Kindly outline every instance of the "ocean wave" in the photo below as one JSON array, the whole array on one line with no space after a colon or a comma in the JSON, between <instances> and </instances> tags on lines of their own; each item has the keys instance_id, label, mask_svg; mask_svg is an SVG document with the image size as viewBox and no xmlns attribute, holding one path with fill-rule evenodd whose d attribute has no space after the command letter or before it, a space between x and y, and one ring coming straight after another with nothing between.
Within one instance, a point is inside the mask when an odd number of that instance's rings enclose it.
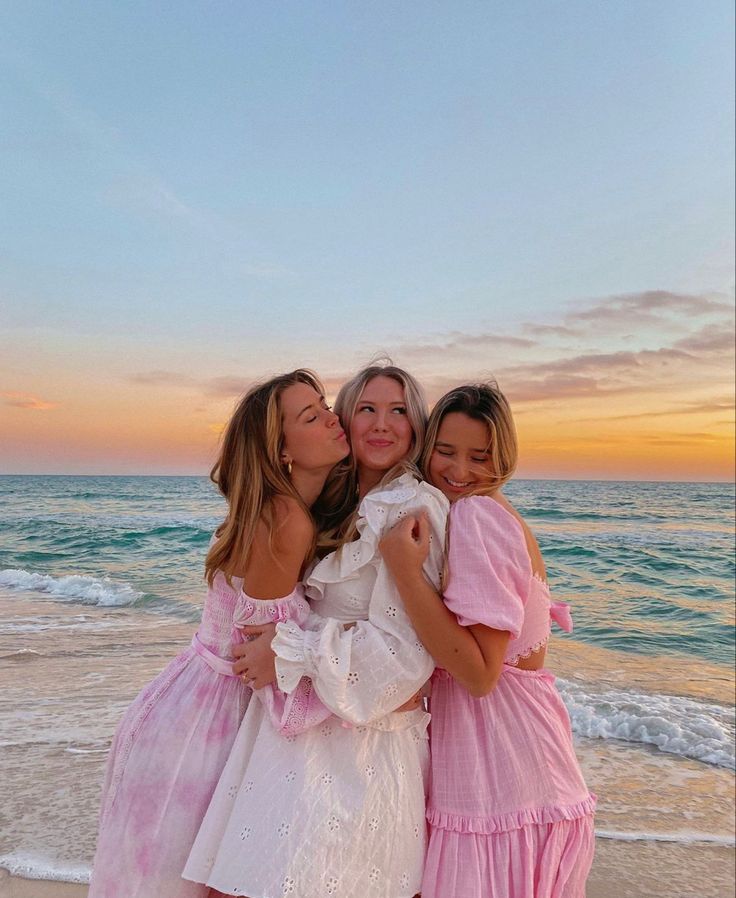
<instances>
[{"instance_id":1,"label":"ocean wave","mask_svg":"<svg viewBox=\"0 0 736 898\"><path fill-rule=\"evenodd\" d=\"M62 600L103 607L116 607L133 605L143 594L124 583L117 583L106 577L100 579L83 575L71 575L57 578L49 575L29 572L21 569L5 569L0 572L0 586L20 590L40 591Z\"/></svg>"},{"instance_id":2,"label":"ocean wave","mask_svg":"<svg viewBox=\"0 0 736 898\"><path fill-rule=\"evenodd\" d=\"M34 650L24 648L1 655L0 656L0 660L23 661L31 661L36 659L42 657L41 653Z\"/></svg>"},{"instance_id":3,"label":"ocean wave","mask_svg":"<svg viewBox=\"0 0 736 898\"><path fill-rule=\"evenodd\" d=\"M621 841L670 842L685 844L711 844L726 847L736 847L736 839L730 836L692 831L659 833L647 832L627 832L595 829L595 836L602 839Z\"/></svg>"},{"instance_id":4,"label":"ocean wave","mask_svg":"<svg viewBox=\"0 0 736 898\"><path fill-rule=\"evenodd\" d=\"M570 715L573 731L577 734L588 738L611 739L651 745L664 752L678 755L715 766L736 770L736 760L734 752L734 710L722 706L698 701L689 697L640 693L623 690L592 691L589 686L558 679L557 684Z\"/></svg>"},{"instance_id":5,"label":"ocean wave","mask_svg":"<svg viewBox=\"0 0 736 898\"><path fill-rule=\"evenodd\" d=\"M0 867L6 870L12 875L34 880L40 880L86 884L90 883L91 870L88 864L65 864L39 855L29 854L21 854L13 852L6 855L0 855Z\"/></svg>"}]
</instances>

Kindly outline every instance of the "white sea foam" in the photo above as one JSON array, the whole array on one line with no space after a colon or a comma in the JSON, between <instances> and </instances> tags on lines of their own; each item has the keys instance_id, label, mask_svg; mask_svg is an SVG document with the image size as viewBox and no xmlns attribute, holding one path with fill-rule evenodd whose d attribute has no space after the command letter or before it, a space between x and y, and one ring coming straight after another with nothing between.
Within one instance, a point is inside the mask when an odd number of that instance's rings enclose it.
<instances>
[{"instance_id":1,"label":"white sea foam","mask_svg":"<svg viewBox=\"0 0 736 898\"><path fill-rule=\"evenodd\" d=\"M13 875L23 877L27 879L88 884L90 880L91 871L88 865L80 864L66 864L38 855L12 852L6 855L0 855L0 868L4 868Z\"/></svg>"},{"instance_id":2,"label":"white sea foam","mask_svg":"<svg viewBox=\"0 0 736 898\"><path fill-rule=\"evenodd\" d=\"M41 591L59 599L104 607L114 607L132 605L142 594L126 584L115 582L109 578L96 578L83 575L74 575L59 577L29 572L21 569L5 569L0 572L0 586L21 590Z\"/></svg>"},{"instance_id":3,"label":"white sea foam","mask_svg":"<svg viewBox=\"0 0 736 898\"><path fill-rule=\"evenodd\" d=\"M736 847L736 841L735 837L708 833L688 831L684 832L667 832L663 833L641 832L626 832L596 829L595 833L598 838L622 841L649 841L688 844L712 844L727 847Z\"/></svg>"},{"instance_id":4,"label":"white sea foam","mask_svg":"<svg viewBox=\"0 0 736 898\"><path fill-rule=\"evenodd\" d=\"M681 696L641 693L632 691L611 689L598 691L587 684L558 679L557 683L570 715L574 733L590 738L616 739L628 742L650 744L665 752L679 755L716 766L732 769L736 768L734 745L734 709Z\"/></svg>"},{"instance_id":5,"label":"white sea foam","mask_svg":"<svg viewBox=\"0 0 736 898\"><path fill-rule=\"evenodd\" d=\"M0 660L25 661L31 661L36 659L42 657L40 652L33 650L24 648L1 655L0 656Z\"/></svg>"}]
</instances>

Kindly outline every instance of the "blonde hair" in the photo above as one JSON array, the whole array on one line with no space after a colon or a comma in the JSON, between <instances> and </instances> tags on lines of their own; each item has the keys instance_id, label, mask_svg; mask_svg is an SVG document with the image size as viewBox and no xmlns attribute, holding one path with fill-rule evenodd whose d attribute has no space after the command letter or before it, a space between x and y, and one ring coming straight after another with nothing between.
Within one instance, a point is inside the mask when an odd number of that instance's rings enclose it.
<instances>
[{"instance_id":1,"label":"blonde hair","mask_svg":"<svg viewBox=\"0 0 736 898\"><path fill-rule=\"evenodd\" d=\"M351 423L364 390L373 379L380 376L395 380L403 389L407 415L413 434L411 447L407 455L383 475L378 486L382 486L404 473L409 472L420 478L419 463L423 451L428 417L427 403L423 389L411 374L387 361L375 362L363 368L341 387L333 407L349 437ZM358 474L357 463L352 453L334 469L314 509L320 533L318 543L320 549L331 550L355 538L358 501Z\"/></svg>"},{"instance_id":2,"label":"blonde hair","mask_svg":"<svg viewBox=\"0 0 736 898\"><path fill-rule=\"evenodd\" d=\"M434 406L428 422L425 446L421 461L421 468L428 479L430 461L442 421L448 413L458 412L486 424L489 434L488 452L490 456L491 468L487 481L474 490L475 494L491 494L503 486L513 475L518 459L518 444L512 413L508 402L495 381L461 386L448 391Z\"/></svg>"},{"instance_id":3,"label":"blonde hair","mask_svg":"<svg viewBox=\"0 0 736 898\"><path fill-rule=\"evenodd\" d=\"M282 422L281 396L288 387L302 383L314 388L320 395L324 395L324 388L315 374L307 369L297 369L252 387L238 404L223 434L219 456L210 473L210 478L218 487L228 504L227 516L218 529L218 538L211 546L205 561L205 576L211 587L218 570L223 572L229 585L235 567L247 563L258 523L263 519L269 530L269 541L274 535L274 499L280 496L294 498L309 515L309 510L289 478L280 457L284 442Z\"/></svg>"}]
</instances>

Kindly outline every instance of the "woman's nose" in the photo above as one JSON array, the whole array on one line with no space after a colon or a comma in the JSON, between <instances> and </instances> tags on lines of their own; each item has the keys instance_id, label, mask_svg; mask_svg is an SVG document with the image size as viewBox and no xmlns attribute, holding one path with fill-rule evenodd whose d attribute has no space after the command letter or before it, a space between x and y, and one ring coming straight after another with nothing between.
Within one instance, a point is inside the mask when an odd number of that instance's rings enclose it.
<instances>
[{"instance_id":1,"label":"woman's nose","mask_svg":"<svg viewBox=\"0 0 736 898\"><path fill-rule=\"evenodd\" d=\"M464 482L468 477L468 465L464 462L455 460L451 467L452 475L452 479L458 482Z\"/></svg>"}]
</instances>

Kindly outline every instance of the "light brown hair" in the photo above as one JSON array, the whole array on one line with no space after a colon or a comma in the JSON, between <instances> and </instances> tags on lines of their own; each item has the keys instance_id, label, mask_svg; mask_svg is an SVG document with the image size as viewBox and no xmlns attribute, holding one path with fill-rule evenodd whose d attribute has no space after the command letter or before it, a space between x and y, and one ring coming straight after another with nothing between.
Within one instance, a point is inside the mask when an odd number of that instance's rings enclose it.
<instances>
[{"instance_id":1,"label":"light brown hair","mask_svg":"<svg viewBox=\"0 0 736 898\"><path fill-rule=\"evenodd\" d=\"M410 472L421 478L418 465L423 452L428 414L427 403L423 389L411 374L387 361L375 362L363 368L340 388L334 408L346 433L350 435L350 427L362 394L368 384L375 378L381 376L392 379L402 386L408 419L414 434L408 455L383 475L379 486L384 485L404 473ZM314 509L320 532L319 543L320 549L331 550L353 539L356 533L355 523L358 504L358 478L357 463L352 453L334 469L323 492Z\"/></svg>"},{"instance_id":2,"label":"light brown hair","mask_svg":"<svg viewBox=\"0 0 736 898\"><path fill-rule=\"evenodd\" d=\"M273 537L275 520L273 502L279 495L295 499L309 515L309 510L290 480L280 457L284 442L282 420L281 398L285 389L299 383L310 386L323 396L324 388L315 374L307 369L297 369L252 387L239 402L223 434L219 456L210 473L210 478L218 487L228 504L227 516L217 531L218 538L211 546L205 561L205 577L211 586L218 571L222 571L230 585L233 571L247 563L258 523L263 519L269 529L269 539Z\"/></svg>"}]
</instances>

